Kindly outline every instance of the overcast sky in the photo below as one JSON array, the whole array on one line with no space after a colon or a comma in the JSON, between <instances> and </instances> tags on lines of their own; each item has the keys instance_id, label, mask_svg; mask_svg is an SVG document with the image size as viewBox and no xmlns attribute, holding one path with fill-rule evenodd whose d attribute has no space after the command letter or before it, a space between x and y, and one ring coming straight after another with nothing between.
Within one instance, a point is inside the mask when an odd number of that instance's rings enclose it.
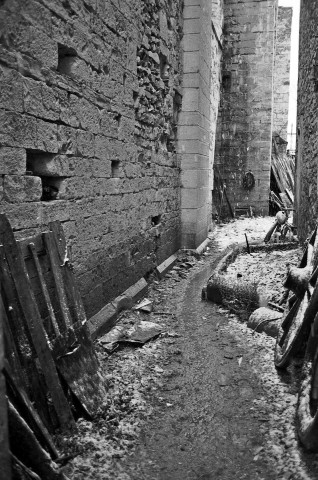
<instances>
[{"instance_id":1,"label":"overcast sky","mask_svg":"<svg viewBox=\"0 0 318 480\"><path fill-rule=\"evenodd\" d=\"M297 96L298 61L298 45L299 23L299 16L300 0L279 0L279 6L288 7L293 7L293 20L292 24L291 47L290 70L290 92L289 109L289 113L288 132L291 132L291 127L294 133L296 130ZM295 148L292 145L291 148Z\"/></svg>"}]
</instances>

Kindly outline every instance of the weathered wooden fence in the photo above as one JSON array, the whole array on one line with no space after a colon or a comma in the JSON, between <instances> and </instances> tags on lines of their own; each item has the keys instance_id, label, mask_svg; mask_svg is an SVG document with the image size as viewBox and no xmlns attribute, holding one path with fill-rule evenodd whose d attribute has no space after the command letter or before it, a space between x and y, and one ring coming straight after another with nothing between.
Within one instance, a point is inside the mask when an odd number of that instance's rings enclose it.
<instances>
[{"instance_id":1,"label":"weathered wooden fence","mask_svg":"<svg viewBox=\"0 0 318 480\"><path fill-rule=\"evenodd\" d=\"M84 308L76 286L72 269L62 228L59 222L50 223L48 231L34 237L16 242L12 229L5 215L0 215L0 274L1 290L0 303L2 335L0 330L0 365L3 375L0 379L0 409L4 419L8 416L9 430L3 421L2 451L1 464L6 465L9 455L6 439L9 435L11 463L16 467L30 469L42 479L58 478L53 466L48 461L44 462L49 470L43 470L43 464L36 457L48 455L50 459L55 459L58 454L50 435L56 428L64 429L75 428L75 421L78 416L93 418L105 394L103 380L98 369L98 362L88 330ZM31 450L27 455L25 443L38 445L38 450L33 446L33 457ZM6 386L7 404L4 399L4 390ZM2 336L4 348L1 347Z\"/></svg>"}]
</instances>

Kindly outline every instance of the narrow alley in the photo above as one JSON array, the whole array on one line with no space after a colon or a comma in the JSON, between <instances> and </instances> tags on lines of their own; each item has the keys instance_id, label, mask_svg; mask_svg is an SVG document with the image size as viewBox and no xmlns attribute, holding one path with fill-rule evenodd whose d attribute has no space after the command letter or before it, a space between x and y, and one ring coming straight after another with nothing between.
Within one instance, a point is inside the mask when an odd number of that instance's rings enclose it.
<instances>
[{"instance_id":1,"label":"narrow alley","mask_svg":"<svg viewBox=\"0 0 318 480\"><path fill-rule=\"evenodd\" d=\"M0 0L0 480L318 480L318 144L317 140L318 44L318 0Z\"/></svg>"},{"instance_id":2,"label":"narrow alley","mask_svg":"<svg viewBox=\"0 0 318 480\"><path fill-rule=\"evenodd\" d=\"M316 479L318 474L318 454L306 452L299 444L295 423L299 370L297 362L285 373L279 373L274 366L274 351L275 339L263 333L256 333L228 309L201 300L201 290L226 248L231 244L244 241L245 232L254 240L262 239L273 222L272 217L243 218L216 228L207 252L197 261L184 279L172 272L159 282L153 282L148 297L154 302L154 313L143 315L162 325L165 333L141 348L126 345L108 356L100 343L103 369L108 372L111 380L110 399L114 394L118 424L106 441L95 428L105 431L103 421L86 431L87 424L83 425L83 437L78 444L85 453L75 458L65 470L75 480L101 478L160 480L233 479ZM118 396L126 397L128 403L137 407L123 421L121 415L126 412L126 406L118 404ZM132 320L134 312L129 310L124 316L125 321ZM74 446L74 437L65 442Z\"/></svg>"}]
</instances>

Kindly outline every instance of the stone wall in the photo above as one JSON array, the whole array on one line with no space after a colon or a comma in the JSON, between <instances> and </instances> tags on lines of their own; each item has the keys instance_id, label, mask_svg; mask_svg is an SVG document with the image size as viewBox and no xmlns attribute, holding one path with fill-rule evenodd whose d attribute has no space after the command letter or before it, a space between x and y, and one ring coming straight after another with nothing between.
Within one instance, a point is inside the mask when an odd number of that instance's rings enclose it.
<instances>
[{"instance_id":1,"label":"stone wall","mask_svg":"<svg viewBox=\"0 0 318 480\"><path fill-rule=\"evenodd\" d=\"M19 237L31 236L46 229L48 222L57 219L62 221L88 315L92 315L112 298L150 271L180 246L180 188L179 165L175 147L176 127L182 99L180 88L180 42L182 27L182 1L158 0L3 0L0 7L0 153L1 211L6 213Z\"/></svg>"},{"instance_id":2,"label":"stone wall","mask_svg":"<svg viewBox=\"0 0 318 480\"><path fill-rule=\"evenodd\" d=\"M291 28L293 9L284 7L278 7L277 29L276 33L275 52L274 79L274 85L273 89L274 93L273 120L273 131L278 133L283 140L287 140L288 111L289 107L290 64L291 34Z\"/></svg>"},{"instance_id":3,"label":"stone wall","mask_svg":"<svg viewBox=\"0 0 318 480\"><path fill-rule=\"evenodd\" d=\"M254 212L261 214L268 214L268 204L271 152L274 46L277 5L276 0L253 0L241 3L236 0L225 0L224 13L224 42L222 72L222 99L219 111L215 160L218 165L221 176L226 185L227 194L231 203L233 210L252 207ZM256 184L249 190L243 187L243 179L245 174L251 170Z\"/></svg>"},{"instance_id":4,"label":"stone wall","mask_svg":"<svg viewBox=\"0 0 318 480\"><path fill-rule=\"evenodd\" d=\"M183 101L179 124L179 149L181 162L181 187L182 247L195 248L205 240L212 220L211 216L212 202L211 196L212 186L212 169L213 163L216 123L219 101L220 69L220 63L222 47L221 40L223 17L223 0L185 0L184 14L183 61L184 74L183 79Z\"/></svg>"},{"instance_id":5,"label":"stone wall","mask_svg":"<svg viewBox=\"0 0 318 480\"><path fill-rule=\"evenodd\" d=\"M303 240L307 237L311 229L316 225L318 212L317 201L317 177L318 171L317 167L318 149L317 137L318 89L318 40L317 33L318 11L318 0L304 0L301 2L300 17L299 64L297 120L296 184L295 193L296 222L298 227L299 237Z\"/></svg>"}]
</instances>

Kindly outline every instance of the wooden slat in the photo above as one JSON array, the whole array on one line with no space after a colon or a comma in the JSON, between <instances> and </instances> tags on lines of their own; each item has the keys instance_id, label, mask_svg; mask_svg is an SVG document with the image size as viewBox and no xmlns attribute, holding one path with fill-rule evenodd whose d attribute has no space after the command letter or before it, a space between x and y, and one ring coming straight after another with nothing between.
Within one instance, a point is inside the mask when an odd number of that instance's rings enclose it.
<instances>
[{"instance_id":1,"label":"wooden slat","mask_svg":"<svg viewBox=\"0 0 318 480\"><path fill-rule=\"evenodd\" d=\"M5 303L2 307L7 309L6 313L8 322L8 330L7 337L9 340L10 332L15 341L15 349L21 363L24 374L24 380L26 380L25 371L26 366L29 361L35 359L35 352L30 335L17 298L13 282L5 256L4 248L1 244L0 249L0 272L1 294L1 302L3 303L5 298Z\"/></svg>"},{"instance_id":2,"label":"wooden slat","mask_svg":"<svg viewBox=\"0 0 318 480\"><path fill-rule=\"evenodd\" d=\"M10 364L13 371L14 378L24 387L27 385L25 381L24 374L20 360L19 354L12 333L7 315L3 303L1 295L0 297L0 316L3 322L3 329L4 337L5 353L6 361Z\"/></svg>"},{"instance_id":3,"label":"wooden slat","mask_svg":"<svg viewBox=\"0 0 318 480\"><path fill-rule=\"evenodd\" d=\"M57 470L57 466L52 460L47 452L42 447L29 426L21 416L13 404L9 400L8 405L9 426L10 440L10 447L12 452L21 462L29 467L33 471L43 480L66 480L65 475Z\"/></svg>"},{"instance_id":4,"label":"wooden slat","mask_svg":"<svg viewBox=\"0 0 318 480\"><path fill-rule=\"evenodd\" d=\"M31 291L29 280L20 251L14 237L12 229L5 215L0 213L0 241L3 245L5 254L9 265L15 286L20 305L27 323L33 343L35 349L37 353L41 367L51 394L53 404L62 427L68 428L74 424L74 420L59 380L58 375L47 340L46 335L32 290Z\"/></svg>"},{"instance_id":5,"label":"wooden slat","mask_svg":"<svg viewBox=\"0 0 318 480\"><path fill-rule=\"evenodd\" d=\"M44 255L45 253L45 249L41 235L36 235L25 239L18 240L17 242L24 260L25 260L31 257L30 252L28 245L33 242L35 249L38 255Z\"/></svg>"},{"instance_id":6,"label":"wooden slat","mask_svg":"<svg viewBox=\"0 0 318 480\"><path fill-rule=\"evenodd\" d=\"M28 246L32 257L35 264L36 269L39 279L42 292L46 305L52 325L54 331L57 337L60 334L58 324L55 315L54 311L49 294L45 281L41 268L38 257L35 247L34 243L30 243Z\"/></svg>"},{"instance_id":7,"label":"wooden slat","mask_svg":"<svg viewBox=\"0 0 318 480\"><path fill-rule=\"evenodd\" d=\"M58 421L47 400L48 392L48 388L37 364L37 355L22 311L19 304L15 287L5 258L4 247L0 245L0 280L2 289L2 293L8 321L8 332L11 331L22 368L23 382L19 377L19 366L15 358L10 355L8 357L16 379L25 387L28 394L34 403L42 419L46 424L48 428L58 426ZM8 340L9 332L6 337Z\"/></svg>"},{"instance_id":8,"label":"wooden slat","mask_svg":"<svg viewBox=\"0 0 318 480\"><path fill-rule=\"evenodd\" d=\"M7 406L6 391L5 379L3 374L5 357L4 354L3 322L3 317L0 314L0 420L1 418L0 425L0 480L11 480L11 464L9 448L8 418Z\"/></svg>"},{"instance_id":9,"label":"wooden slat","mask_svg":"<svg viewBox=\"0 0 318 480\"><path fill-rule=\"evenodd\" d=\"M99 366L97 357L95 353L88 329L87 325L82 325L78 322L61 337L55 340L53 347L53 351L59 371L66 381L71 390L80 402L84 411L88 417L93 417L106 396L103 381L99 372Z\"/></svg>"},{"instance_id":10,"label":"wooden slat","mask_svg":"<svg viewBox=\"0 0 318 480\"><path fill-rule=\"evenodd\" d=\"M72 323L71 314L69 309L67 296L65 291L63 278L61 270L60 262L56 248L52 232L43 232L43 238L47 253L49 257L50 261L55 284L56 291L60 306L62 316L66 328L70 327Z\"/></svg>"},{"instance_id":11,"label":"wooden slat","mask_svg":"<svg viewBox=\"0 0 318 480\"><path fill-rule=\"evenodd\" d=\"M65 283L66 290L69 297L74 306L75 310L76 319L82 323L86 323L86 315L83 303L78 289L75 281L75 277L73 272L71 269L69 262L65 262L65 255L67 255L67 246L63 229L61 223L58 221L49 223L49 227L53 234L55 242L58 252L60 261L60 265L62 265Z\"/></svg>"},{"instance_id":12,"label":"wooden slat","mask_svg":"<svg viewBox=\"0 0 318 480\"><path fill-rule=\"evenodd\" d=\"M8 388L8 397L27 423L41 444L50 454L53 459L58 458L58 452L51 437L29 399L23 387L17 383L15 379L9 363L5 360L4 373Z\"/></svg>"}]
</instances>

